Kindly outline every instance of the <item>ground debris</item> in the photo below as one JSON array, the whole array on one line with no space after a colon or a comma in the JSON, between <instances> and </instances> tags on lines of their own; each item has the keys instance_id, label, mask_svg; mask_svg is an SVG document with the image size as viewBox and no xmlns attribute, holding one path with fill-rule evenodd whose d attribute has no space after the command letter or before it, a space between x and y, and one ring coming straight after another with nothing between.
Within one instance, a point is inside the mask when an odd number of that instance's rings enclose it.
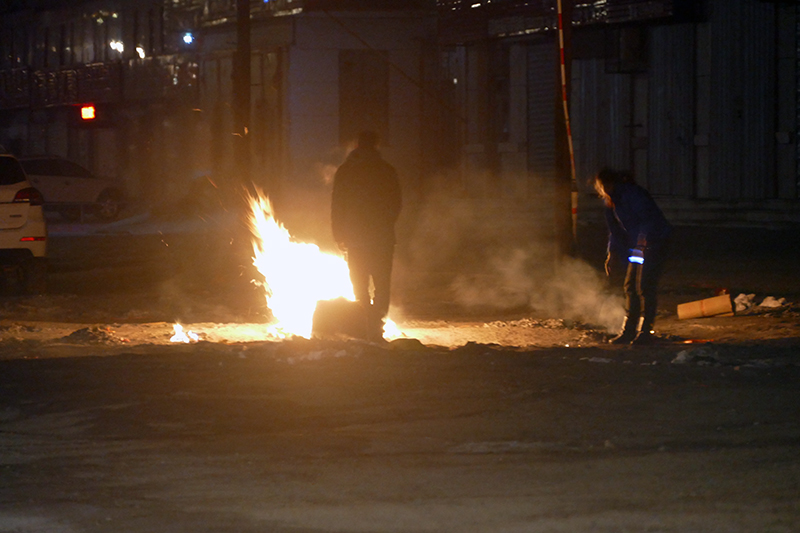
<instances>
[{"instance_id":1,"label":"ground debris","mask_svg":"<svg viewBox=\"0 0 800 533\"><path fill-rule=\"evenodd\" d=\"M792 347L762 346L738 346L706 344L700 347L687 349L679 351L671 361L672 364L693 364L698 366L733 367L736 371L743 368L758 369L774 369L792 367L800 367L800 360L796 349Z\"/></svg>"},{"instance_id":2,"label":"ground debris","mask_svg":"<svg viewBox=\"0 0 800 533\"><path fill-rule=\"evenodd\" d=\"M41 329L35 326L15 323L11 323L13 324L0 325L0 333L6 334L10 336L17 334L38 332Z\"/></svg>"},{"instance_id":3,"label":"ground debris","mask_svg":"<svg viewBox=\"0 0 800 533\"><path fill-rule=\"evenodd\" d=\"M614 362L614 360L610 358L600 357L594 356L596 357L583 357L579 359L594 363L610 363Z\"/></svg>"},{"instance_id":4,"label":"ground debris","mask_svg":"<svg viewBox=\"0 0 800 533\"><path fill-rule=\"evenodd\" d=\"M584 343L597 344L602 344L606 343L610 335L596 330L585 330L581 335L578 340L578 344Z\"/></svg>"},{"instance_id":5,"label":"ground debris","mask_svg":"<svg viewBox=\"0 0 800 533\"><path fill-rule=\"evenodd\" d=\"M541 319L523 318L518 320L508 321L495 321L484 324L484 327L495 327L504 328L508 327L529 328L535 328L539 327L551 329L559 329L569 327L564 319Z\"/></svg>"},{"instance_id":6,"label":"ground debris","mask_svg":"<svg viewBox=\"0 0 800 533\"><path fill-rule=\"evenodd\" d=\"M112 329L106 326L93 326L79 329L66 336L61 339L63 342L81 344L85 343L100 344L121 344L129 341L124 338L118 337Z\"/></svg>"},{"instance_id":7,"label":"ground debris","mask_svg":"<svg viewBox=\"0 0 800 533\"><path fill-rule=\"evenodd\" d=\"M763 315L776 316L795 315L799 307L783 297L778 298L771 296L764 297L761 303L756 303L756 294L752 293L748 294L741 293L734 300L736 315Z\"/></svg>"},{"instance_id":8,"label":"ground debris","mask_svg":"<svg viewBox=\"0 0 800 533\"><path fill-rule=\"evenodd\" d=\"M671 363L676 364L685 364L692 363L700 365L708 365L721 364L721 359L717 351L714 348L705 346L700 348L683 350L678 353Z\"/></svg>"}]
</instances>

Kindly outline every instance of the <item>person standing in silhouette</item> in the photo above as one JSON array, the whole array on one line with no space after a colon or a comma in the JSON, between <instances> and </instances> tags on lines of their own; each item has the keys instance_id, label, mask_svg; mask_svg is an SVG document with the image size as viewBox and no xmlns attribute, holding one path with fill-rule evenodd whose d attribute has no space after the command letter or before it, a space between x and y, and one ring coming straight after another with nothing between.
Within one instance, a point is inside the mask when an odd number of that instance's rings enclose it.
<instances>
[{"instance_id":1,"label":"person standing in silhouette","mask_svg":"<svg viewBox=\"0 0 800 533\"><path fill-rule=\"evenodd\" d=\"M393 166L384 160L378 149L378 135L373 131L365 131L359 134L357 148L353 150L335 173L332 193L331 216L333 236L341 249L346 252L347 262L356 300L364 307L369 322L369 338L382 338L384 321L389 309L392 265L395 245L395 225L402 207L402 196L397 173ZM370 279L374 293L370 296Z\"/></svg>"}]
</instances>

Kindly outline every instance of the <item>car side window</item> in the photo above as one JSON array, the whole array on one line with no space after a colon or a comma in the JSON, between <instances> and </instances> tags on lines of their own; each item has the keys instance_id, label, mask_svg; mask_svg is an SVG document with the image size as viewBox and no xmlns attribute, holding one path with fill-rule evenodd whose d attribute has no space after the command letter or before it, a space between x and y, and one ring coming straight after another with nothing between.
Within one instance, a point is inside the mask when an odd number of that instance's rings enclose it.
<instances>
[{"instance_id":1,"label":"car side window","mask_svg":"<svg viewBox=\"0 0 800 533\"><path fill-rule=\"evenodd\" d=\"M31 160L23 161L21 163L27 174L32 175L49 175L58 174L57 166L48 160L38 159Z\"/></svg>"},{"instance_id":2,"label":"car side window","mask_svg":"<svg viewBox=\"0 0 800 533\"><path fill-rule=\"evenodd\" d=\"M60 174L68 177L72 177L89 178L93 176L90 171L79 165L70 161L62 160L60 163Z\"/></svg>"}]
</instances>

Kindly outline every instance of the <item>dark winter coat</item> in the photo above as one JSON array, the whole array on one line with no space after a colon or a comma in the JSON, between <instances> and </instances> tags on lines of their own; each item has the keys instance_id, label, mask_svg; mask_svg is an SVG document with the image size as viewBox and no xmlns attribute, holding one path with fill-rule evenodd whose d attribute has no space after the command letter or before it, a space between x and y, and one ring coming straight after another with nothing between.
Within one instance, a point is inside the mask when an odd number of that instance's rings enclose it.
<instances>
[{"instance_id":1,"label":"dark winter coat","mask_svg":"<svg viewBox=\"0 0 800 533\"><path fill-rule=\"evenodd\" d=\"M628 237L626 232L615 216L613 208L607 207L603 210L609 232L607 252L621 257L627 255L629 251L628 241Z\"/></svg>"},{"instance_id":2,"label":"dark winter coat","mask_svg":"<svg viewBox=\"0 0 800 533\"><path fill-rule=\"evenodd\" d=\"M380 153L375 149L357 148L350 153L346 160L338 169L334 178L332 197L332 229L334 238L337 243L343 243L347 248L364 246L391 245L395 244L395 234L394 227L402 207L401 189L395 169L381 157Z\"/></svg>"},{"instance_id":3,"label":"dark winter coat","mask_svg":"<svg viewBox=\"0 0 800 533\"><path fill-rule=\"evenodd\" d=\"M614 217L626 235L626 244L629 249L639 247L656 248L661 246L668 241L672 228L647 190L633 183L621 183L616 185L610 195L613 206ZM621 235L618 230L616 236L613 229L611 232L609 246L618 245L612 240L621 240Z\"/></svg>"}]
</instances>

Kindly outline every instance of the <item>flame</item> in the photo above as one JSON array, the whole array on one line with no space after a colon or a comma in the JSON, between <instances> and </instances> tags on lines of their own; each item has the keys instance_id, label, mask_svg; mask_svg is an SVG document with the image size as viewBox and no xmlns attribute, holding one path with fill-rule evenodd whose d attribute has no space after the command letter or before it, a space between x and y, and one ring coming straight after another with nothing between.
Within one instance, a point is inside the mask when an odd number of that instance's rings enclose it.
<instances>
[{"instance_id":1,"label":"flame","mask_svg":"<svg viewBox=\"0 0 800 533\"><path fill-rule=\"evenodd\" d=\"M346 261L343 257L322 252L316 244L295 242L286 228L275 220L271 202L260 193L249 199L252 212L250 223L253 236L254 257L253 262L265 281L267 305L276 321L270 329L270 334L283 338L288 335L311 337L313 315L317 302L342 297L353 300L354 296Z\"/></svg>"},{"instance_id":2,"label":"flame","mask_svg":"<svg viewBox=\"0 0 800 533\"><path fill-rule=\"evenodd\" d=\"M200 336L191 331L184 333L182 325L176 323L173 325L174 335L170 338L170 342L182 342L184 343L197 342Z\"/></svg>"},{"instance_id":3,"label":"flame","mask_svg":"<svg viewBox=\"0 0 800 533\"><path fill-rule=\"evenodd\" d=\"M384 338L389 339L395 339L405 337L405 335L399 328L395 322L387 318L385 322L383 330Z\"/></svg>"}]
</instances>

